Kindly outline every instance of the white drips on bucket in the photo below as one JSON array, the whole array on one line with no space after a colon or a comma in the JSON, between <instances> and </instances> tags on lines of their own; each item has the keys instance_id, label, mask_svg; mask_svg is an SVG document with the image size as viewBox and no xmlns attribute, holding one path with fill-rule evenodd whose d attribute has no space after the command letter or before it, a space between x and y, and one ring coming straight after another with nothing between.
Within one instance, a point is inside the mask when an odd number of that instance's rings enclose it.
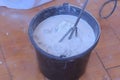
<instances>
[{"instance_id":1,"label":"white drips on bucket","mask_svg":"<svg viewBox=\"0 0 120 80\"><path fill-rule=\"evenodd\" d=\"M39 24L37 28L35 30L33 36L34 36L34 40L35 40L39 47L48 53L54 55L54 56L69 57L79 54L80 54L85 51L93 45L95 40L95 36L93 30L89 24L85 21L82 18L78 24L78 37L73 36L73 38L69 40L70 39L65 38L64 41L60 42L59 41L62 36L72 27L73 27L74 24L77 18L77 17L69 15L58 15L56 16L55 16L48 18Z\"/></svg>"}]
</instances>

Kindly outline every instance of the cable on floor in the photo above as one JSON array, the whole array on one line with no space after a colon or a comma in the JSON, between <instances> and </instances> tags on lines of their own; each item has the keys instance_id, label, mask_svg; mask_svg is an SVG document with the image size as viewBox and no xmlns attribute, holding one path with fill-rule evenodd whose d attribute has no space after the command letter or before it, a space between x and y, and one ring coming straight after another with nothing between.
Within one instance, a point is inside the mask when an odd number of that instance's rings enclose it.
<instances>
[{"instance_id":1,"label":"cable on floor","mask_svg":"<svg viewBox=\"0 0 120 80\"><path fill-rule=\"evenodd\" d=\"M116 9L118 0L109 0L105 2L101 7L99 11L99 15L102 19L106 19L112 15L115 10ZM104 8L107 4L112 3L110 2L114 2L114 4L113 8L110 13L106 16L104 16L103 17L102 12Z\"/></svg>"}]
</instances>

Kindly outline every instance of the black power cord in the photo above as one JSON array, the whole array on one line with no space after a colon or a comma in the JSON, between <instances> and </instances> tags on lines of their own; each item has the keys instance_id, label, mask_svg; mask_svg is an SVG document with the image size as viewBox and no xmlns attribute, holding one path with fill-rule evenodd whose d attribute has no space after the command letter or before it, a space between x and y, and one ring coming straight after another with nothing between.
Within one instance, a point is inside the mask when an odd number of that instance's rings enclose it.
<instances>
[{"instance_id":1,"label":"black power cord","mask_svg":"<svg viewBox=\"0 0 120 80\"><path fill-rule=\"evenodd\" d=\"M109 0L105 2L102 6L99 11L99 15L102 19L106 19L112 15L115 10L117 6L117 1L119 0ZM106 5L110 3L110 2L114 2L114 4L113 8L110 13L106 16L103 16L102 13L103 10Z\"/></svg>"}]
</instances>

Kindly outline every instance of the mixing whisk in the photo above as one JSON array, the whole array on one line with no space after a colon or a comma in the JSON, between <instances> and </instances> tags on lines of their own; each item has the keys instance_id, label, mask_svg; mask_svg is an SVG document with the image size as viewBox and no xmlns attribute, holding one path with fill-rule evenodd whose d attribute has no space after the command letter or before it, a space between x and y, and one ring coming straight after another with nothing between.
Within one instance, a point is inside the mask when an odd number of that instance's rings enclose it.
<instances>
[{"instance_id":1,"label":"mixing whisk","mask_svg":"<svg viewBox=\"0 0 120 80\"><path fill-rule=\"evenodd\" d=\"M66 36L70 33L70 37L69 35L68 39L71 39L74 32L75 32L75 36L77 37L78 33L77 25L82 16L83 13L85 8L86 8L88 1L89 0L86 0L83 5L79 15L73 27L72 27L67 31L69 32L65 32L67 33L58 41L61 42L62 42Z\"/></svg>"}]
</instances>

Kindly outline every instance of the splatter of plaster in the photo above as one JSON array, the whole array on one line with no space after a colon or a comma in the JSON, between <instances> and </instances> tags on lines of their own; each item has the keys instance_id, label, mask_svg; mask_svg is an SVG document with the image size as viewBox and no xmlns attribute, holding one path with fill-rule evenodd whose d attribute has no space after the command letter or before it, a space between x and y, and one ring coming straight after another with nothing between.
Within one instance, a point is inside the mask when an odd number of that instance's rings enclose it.
<instances>
[{"instance_id":1,"label":"splatter of plaster","mask_svg":"<svg viewBox=\"0 0 120 80\"><path fill-rule=\"evenodd\" d=\"M1 62L0 60L0 65L3 64L2 60Z\"/></svg>"}]
</instances>

